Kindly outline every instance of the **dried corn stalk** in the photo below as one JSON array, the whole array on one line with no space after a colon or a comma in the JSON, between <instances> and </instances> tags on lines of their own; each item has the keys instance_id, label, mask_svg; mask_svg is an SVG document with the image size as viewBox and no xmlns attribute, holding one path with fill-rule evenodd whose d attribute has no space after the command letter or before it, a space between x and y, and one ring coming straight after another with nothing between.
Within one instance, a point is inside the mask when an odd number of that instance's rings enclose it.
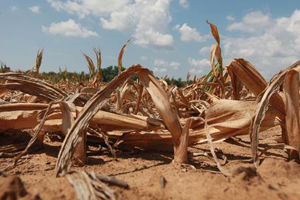
<instances>
[{"instance_id":1,"label":"dried corn stalk","mask_svg":"<svg viewBox=\"0 0 300 200\"><path fill-rule=\"evenodd\" d=\"M122 61L123 55L125 51L125 48L131 40L133 38L131 38L127 40L121 49L119 54L118 61L118 73L119 75L122 71L122 66L123 68Z\"/></svg>"},{"instance_id":2,"label":"dried corn stalk","mask_svg":"<svg viewBox=\"0 0 300 200\"><path fill-rule=\"evenodd\" d=\"M116 200L116 192L109 187L105 184L98 178L97 174L93 172L75 171L74 172L70 172L66 177L69 182L71 183L75 190L77 195L78 199L83 200L95 200L99 199L106 200Z\"/></svg>"},{"instance_id":3,"label":"dried corn stalk","mask_svg":"<svg viewBox=\"0 0 300 200\"><path fill-rule=\"evenodd\" d=\"M38 73L39 75L39 70L42 62L43 54L43 48L41 49L39 49L36 56L36 62L32 69L32 70L34 73L34 77L37 77Z\"/></svg>"},{"instance_id":4,"label":"dried corn stalk","mask_svg":"<svg viewBox=\"0 0 300 200\"><path fill-rule=\"evenodd\" d=\"M93 62L91 58L85 54L83 53L84 56L88 64L90 74L90 78L92 78L95 73L96 70Z\"/></svg>"},{"instance_id":5,"label":"dried corn stalk","mask_svg":"<svg viewBox=\"0 0 300 200\"><path fill-rule=\"evenodd\" d=\"M48 101L61 99L67 97L66 93L60 89L42 80L25 75L16 73L1 73L0 76L0 80L6 80L14 83L8 83L0 85L0 89L4 89L6 88L12 90L19 90L25 93L37 96L42 98Z\"/></svg>"},{"instance_id":6,"label":"dried corn stalk","mask_svg":"<svg viewBox=\"0 0 300 200\"><path fill-rule=\"evenodd\" d=\"M273 99L280 98L280 96L275 93L279 90L281 85L284 84L285 94L286 100L284 104L285 111L284 109L285 118L279 118L284 122L285 126L283 126L283 138L287 144L292 144L292 146L297 149L299 154L300 143L299 120L299 82L297 82L299 74L300 66L300 61L292 65L292 66L276 75L271 79L270 83L261 96L256 112L252 120L252 124L249 130L249 133L251 137L251 147L253 159L255 165L257 168L259 164L258 153L258 136L260 125L261 124L269 105L268 104L274 94ZM279 105L273 100L272 105ZM277 109L282 110L281 104ZM292 152L294 155L295 157L295 152ZM295 88L297 90L291 90ZM298 157L300 156L296 154Z\"/></svg>"},{"instance_id":7,"label":"dried corn stalk","mask_svg":"<svg viewBox=\"0 0 300 200\"><path fill-rule=\"evenodd\" d=\"M284 135L283 136L285 143L288 144L296 149L298 151L291 151L290 154L292 158L296 158L299 157L300 147L300 140L299 113L299 66L297 69L293 69L291 70L287 73L283 87L283 89L285 96L285 105L286 103L285 110L286 114L285 117L286 127L286 131Z\"/></svg>"},{"instance_id":8,"label":"dried corn stalk","mask_svg":"<svg viewBox=\"0 0 300 200\"><path fill-rule=\"evenodd\" d=\"M94 48L94 51L96 55L97 65L97 69L96 76L97 78L95 79L99 82L103 81L103 75L101 71L101 63L102 65L101 53L100 48Z\"/></svg>"}]
</instances>

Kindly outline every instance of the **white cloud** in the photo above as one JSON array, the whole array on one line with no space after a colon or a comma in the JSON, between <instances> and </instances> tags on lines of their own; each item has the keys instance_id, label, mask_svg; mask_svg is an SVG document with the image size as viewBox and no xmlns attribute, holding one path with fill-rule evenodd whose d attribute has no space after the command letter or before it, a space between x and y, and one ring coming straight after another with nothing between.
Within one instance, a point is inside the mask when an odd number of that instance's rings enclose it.
<instances>
[{"instance_id":1,"label":"white cloud","mask_svg":"<svg viewBox=\"0 0 300 200\"><path fill-rule=\"evenodd\" d=\"M36 6L29 7L28 9L32 11L34 13L40 13L40 6L36 5Z\"/></svg>"},{"instance_id":2,"label":"white cloud","mask_svg":"<svg viewBox=\"0 0 300 200\"><path fill-rule=\"evenodd\" d=\"M175 26L175 29L178 30L181 35L180 39L185 42L195 41L197 42L201 42L205 41L207 37L205 36L201 36L195 28L192 28L185 23L182 26L178 25Z\"/></svg>"},{"instance_id":3,"label":"white cloud","mask_svg":"<svg viewBox=\"0 0 300 200\"><path fill-rule=\"evenodd\" d=\"M234 23L229 26L228 27L227 29L231 31L234 30L239 30L241 31L253 33L256 32L263 30L271 26L273 26L271 18L270 19L269 15L265 15L261 12L260 11L256 12L252 12L244 16L241 22Z\"/></svg>"},{"instance_id":4,"label":"white cloud","mask_svg":"<svg viewBox=\"0 0 300 200\"><path fill-rule=\"evenodd\" d=\"M64 11L69 13L78 15L81 19L89 15L101 16L110 14L111 13L117 10L120 10L130 2L130 0L77 0L70 0L66 1L54 0L47 0L48 3L50 3L51 7L58 11Z\"/></svg>"},{"instance_id":5,"label":"white cloud","mask_svg":"<svg viewBox=\"0 0 300 200\"><path fill-rule=\"evenodd\" d=\"M191 66L196 67L202 67L200 68L210 67L210 61L207 59L203 59L197 60L193 58L188 58L188 62Z\"/></svg>"},{"instance_id":6,"label":"white cloud","mask_svg":"<svg viewBox=\"0 0 300 200\"><path fill-rule=\"evenodd\" d=\"M60 35L70 37L81 37L85 38L93 36L97 36L99 35L95 32L91 31L86 28L81 26L81 24L76 23L74 20L70 19L67 21L63 21L59 23L50 23L52 24L48 27L42 26L42 31L53 35Z\"/></svg>"},{"instance_id":7,"label":"white cloud","mask_svg":"<svg viewBox=\"0 0 300 200\"><path fill-rule=\"evenodd\" d=\"M172 35L168 34L163 34L153 30L151 29L144 32L136 32L134 35L135 39L134 43L143 47L151 47L155 49L164 49L168 50L169 49L173 49L174 42L173 37Z\"/></svg>"},{"instance_id":8,"label":"white cloud","mask_svg":"<svg viewBox=\"0 0 300 200\"><path fill-rule=\"evenodd\" d=\"M9 9L11 12L14 12L19 10L19 8L15 6L10 6Z\"/></svg>"},{"instance_id":9,"label":"white cloud","mask_svg":"<svg viewBox=\"0 0 300 200\"><path fill-rule=\"evenodd\" d=\"M123 32L129 32L133 30L134 30L136 23L134 17L133 18L134 11L132 7L126 7L126 9L118 11L115 11L110 14L110 18L101 18L100 20L103 28L106 29L113 30L117 30Z\"/></svg>"},{"instance_id":10,"label":"white cloud","mask_svg":"<svg viewBox=\"0 0 300 200\"><path fill-rule=\"evenodd\" d=\"M180 67L180 63L171 61L170 63L170 61L166 61L162 59L155 59L153 64L155 67L166 68L170 68L174 70L178 69Z\"/></svg>"},{"instance_id":11,"label":"white cloud","mask_svg":"<svg viewBox=\"0 0 300 200\"><path fill-rule=\"evenodd\" d=\"M300 10L295 10L293 14L289 17L272 18L259 12L254 12L250 13L244 17L241 22L235 23L229 26L227 30L235 30L245 32L249 32L253 34L246 37L227 37L225 35L223 40L225 56L227 62L232 59L238 57L243 57L250 62L265 76L269 78L280 70L287 67L299 59L300 51ZM224 64L228 64L225 61Z\"/></svg>"},{"instance_id":12,"label":"white cloud","mask_svg":"<svg viewBox=\"0 0 300 200\"><path fill-rule=\"evenodd\" d=\"M203 70L201 69L193 68L189 70L189 72L191 75L194 74L202 74L203 72Z\"/></svg>"},{"instance_id":13,"label":"white cloud","mask_svg":"<svg viewBox=\"0 0 300 200\"><path fill-rule=\"evenodd\" d=\"M117 0L72 0L64 1L56 0L47 0L53 8L59 11L64 11L72 14L76 14L81 18L91 15L94 16L99 17L103 28L111 30L117 30L121 32L125 32L132 33L133 37L135 38L134 43L143 47L151 47L157 49L172 49L174 45L174 40L172 35L168 33L168 26L172 19L169 10L171 0L121 0L123 1Z\"/></svg>"},{"instance_id":14,"label":"white cloud","mask_svg":"<svg viewBox=\"0 0 300 200\"><path fill-rule=\"evenodd\" d=\"M140 59L144 61L148 59L148 57L146 56L141 56Z\"/></svg>"},{"instance_id":15,"label":"white cloud","mask_svg":"<svg viewBox=\"0 0 300 200\"><path fill-rule=\"evenodd\" d=\"M154 71L155 72L162 73L167 71L167 69L165 68L154 68L153 72Z\"/></svg>"},{"instance_id":16,"label":"white cloud","mask_svg":"<svg viewBox=\"0 0 300 200\"><path fill-rule=\"evenodd\" d=\"M187 0L179 0L180 7L181 6L184 8L188 8L189 6L189 4Z\"/></svg>"},{"instance_id":17,"label":"white cloud","mask_svg":"<svg viewBox=\"0 0 300 200\"><path fill-rule=\"evenodd\" d=\"M205 46L201 48L199 52L200 55L209 55L211 50L211 46Z\"/></svg>"},{"instance_id":18,"label":"white cloud","mask_svg":"<svg viewBox=\"0 0 300 200\"><path fill-rule=\"evenodd\" d=\"M230 14L226 16L226 19L229 21L234 21L235 19L233 15Z\"/></svg>"},{"instance_id":19,"label":"white cloud","mask_svg":"<svg viewBox=\"0 0 300 200\"><path fill-rule=\"evenodd\" d=\"M188 62L193 68L189 70L189 73L192 74L202 74L205 69L206 72L208 68L209 69L211 65L210 66L210 61L207 59L199 59L199 60L192 58L189 57L188 60Z\"/></svg>"}]
</instances>

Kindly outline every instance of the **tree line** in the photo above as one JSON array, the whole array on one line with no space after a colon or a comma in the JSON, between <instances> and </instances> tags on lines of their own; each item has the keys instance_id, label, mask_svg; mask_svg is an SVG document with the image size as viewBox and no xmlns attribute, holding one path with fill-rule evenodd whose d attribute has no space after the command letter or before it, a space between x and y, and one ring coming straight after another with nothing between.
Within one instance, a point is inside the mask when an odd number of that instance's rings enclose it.
<instances>
[{"instance_id":1,"label":"tree line","mask_svg":"<svg viewBox=\"0 0 300 200\"><path fill-rule=\"evenodd\" d=\"M66 80L73 82L87 82L89 81L91 77L90 73L85 73L84 71L80 72L69 72L65 69L64 71L56 72L50 71L52 72L42 72L39 74L39 78L49 81L53 83L57 83L60 81L68 81ZM101 72L103 76L103 82L110 82L114 77L118 75L118 66L110 66L105 68L101 68ZM167 77L166 82L170 85L176 85L177 87L181 87L185 86L186 82L187 81L184 81L180 78L176 79ZM11 72L11 69L6 64L1 62L0 73ZM19 70L15 72L25 73L29 73L29 71L23 72ZM134 76L133 79L136 80L138 76ZM124 69L126 68L122 67L122 71L126 70Z\"/></svg>"}]
</instances>

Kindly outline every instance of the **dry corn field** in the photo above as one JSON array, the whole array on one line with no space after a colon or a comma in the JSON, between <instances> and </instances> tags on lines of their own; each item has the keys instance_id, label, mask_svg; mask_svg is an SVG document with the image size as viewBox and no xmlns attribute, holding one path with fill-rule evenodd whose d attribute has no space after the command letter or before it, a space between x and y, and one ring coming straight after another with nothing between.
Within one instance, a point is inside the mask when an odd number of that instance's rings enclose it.
<instances>
[{"instance_id":1,"label":"dry corn field","mask_svg":"<svg viewBox=\"0 0 300 200\"><path fill-rule=\"evenodd\" d=\"M180 88L166 82L166 77L157 79L148 68L136 64L122 71L122 59L128 40L121 50L118 59L119 75L109 82L104 84L101 69L101 49L94 49L97 59L96 65L88 55L83 54L88 63L91 76L89 82L84 84L74 83L67 80L52 84L41 79L39 71L42 62L43 50L38 51L35 67L28 73L0 73L0 199L165 199L299 199L300 170L299 163L300 140L299 123L299 81L300 61L280 72L267 82L251 63L241 58L235 59L225 66L222 62L219 33L216 26L208 22L216 42L211 48L210 60L212 69L206 76L192 78L188 73L185 87Z\"/></svg>"}]
</instances>

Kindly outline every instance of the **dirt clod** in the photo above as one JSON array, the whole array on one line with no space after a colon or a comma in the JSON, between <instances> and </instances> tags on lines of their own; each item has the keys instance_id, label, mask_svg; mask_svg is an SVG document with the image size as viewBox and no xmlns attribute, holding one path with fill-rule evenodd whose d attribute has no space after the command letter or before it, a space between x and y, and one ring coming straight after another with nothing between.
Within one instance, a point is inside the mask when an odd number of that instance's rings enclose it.
<instances>
[{"instance_id":1,"label":"dirt clod","mask_svg":"<svg viewBox=\"0 0 300 200\"><path fill-rule=\"evenodd\" d=\"M3 200L15 200L19 199L36 200L40 199L39 195L32 196L27 192L21 179L19 176L10 176L6 178L0 178L0 199Z\"/></svg>"}]
</instances>

